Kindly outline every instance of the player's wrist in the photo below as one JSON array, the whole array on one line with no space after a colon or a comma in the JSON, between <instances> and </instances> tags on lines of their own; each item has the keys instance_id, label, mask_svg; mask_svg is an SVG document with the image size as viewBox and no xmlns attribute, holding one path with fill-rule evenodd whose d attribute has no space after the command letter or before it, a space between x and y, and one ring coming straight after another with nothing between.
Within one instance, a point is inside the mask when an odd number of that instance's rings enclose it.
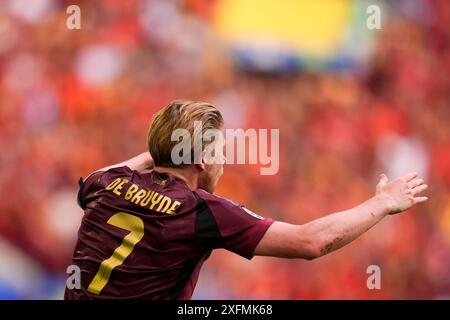
<instances>
[{"instance_id":1,"label":"player's wrist","mask_svg":"<svg viewBox=\"0 0 450 320\"><path fill-rule=\"evenodd\" d=\"M377 194L372 198L374 202L375 206L377 210L383 217L388 215L392 213L394 210L394 206L392 202L392 200L389 196L382 194Z\"/></svg>"}]
</instances>

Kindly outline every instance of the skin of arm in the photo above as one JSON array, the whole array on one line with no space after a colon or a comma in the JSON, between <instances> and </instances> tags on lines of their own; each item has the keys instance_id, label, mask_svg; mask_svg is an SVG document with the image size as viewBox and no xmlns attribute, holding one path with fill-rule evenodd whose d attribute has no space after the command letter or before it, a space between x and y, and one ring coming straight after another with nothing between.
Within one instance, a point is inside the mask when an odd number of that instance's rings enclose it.
<instances>
[{"instance_id":1,"label":"skin of arm","mask_svg":"<svg viewBox=\"0 0 450 320\"><path fill-rule=\"evenodd\" d=\"M418 173L411 173L388 183L386 175L381 175L380 181L377 186L376 195L359 205L351 209L331 214L302 225L295 225L282 222L274 222L269 228L254 251L255 255L280 257L285 258L299 258L311 260L327 254L340 248L351 242L367 231L379 222L386 216L404 211L416 204L426 201L427 197L416 196L428 188L422 179L416 179Z\"/></svg>"},{"instance_id":2,"label":"skin of arm","mask_svg":"<svg viewBox=\"0 0 450 320\"><path fill-rule=\"evenodd\" d=\"M135 170L144 173L150 172L153 168L154 166L154 162L149 152L144 152L128 160L109 166L100 169L93 172L104 171L106 171L110 169L118 167L127 166L132 170Z\"/></svg>"}]
</instances>

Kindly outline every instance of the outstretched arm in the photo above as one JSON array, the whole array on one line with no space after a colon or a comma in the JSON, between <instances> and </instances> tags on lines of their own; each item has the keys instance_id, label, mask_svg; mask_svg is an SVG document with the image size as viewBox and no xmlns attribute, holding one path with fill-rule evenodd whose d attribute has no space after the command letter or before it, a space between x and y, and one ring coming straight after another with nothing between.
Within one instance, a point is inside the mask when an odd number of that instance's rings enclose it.
<instances>
[{"instance_id":1,"label":"outstretched arm","mask_svg":"<svg viewBox=\"0 0 450 320\"><path fill-rule=\"evenodd\" d=\"M376 189L376 195L358 206L351 209L326 216L303 225L296 225L280 222L273 223L259 243L254 252L255 255L272 256L287 258L301 258L310 260L327 254L344 246L352 241L371 228L386 216L404 211L416 204L426 201L427 197L417 195L428 188L422 179L417 179L417 173L410 173L389 183L386 176L382 175Z\"/></svg>"}]
</instances>

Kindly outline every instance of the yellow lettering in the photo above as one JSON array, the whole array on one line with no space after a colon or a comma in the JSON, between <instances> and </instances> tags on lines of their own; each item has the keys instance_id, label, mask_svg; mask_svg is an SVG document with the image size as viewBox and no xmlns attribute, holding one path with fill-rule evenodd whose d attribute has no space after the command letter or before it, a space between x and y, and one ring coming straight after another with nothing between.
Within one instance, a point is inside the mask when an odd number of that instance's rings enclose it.
<instances>
[{"instance_id":1,"label":"yellow lettering","mask_svg":"<svg viewBox=\"0 0 450 320\"><path fill-rule=\"evenodd\" d=\"M122 178L118 178L116 179L105 188L106 190L110 190L117 186L120 183L121 179Z\"/></svg>"},{"instance_id":2,"label":"yellow lettering","mask_svg":"<svg viewBox=\"0 0 450 320\"><path fill-rule=\"evenodd\" d=\"M150 209L153 209L154 206L160 202L163 196L164 195L159 195L158 193L154 193L156 194L153 196L151 201L152 203L150 207Z\"/></svg>"},{"instance_id":3,"label":"yellow lettering","mask_svg":"<svg viewBox=\"0 0 450 320\"><path fill-rule=\"evenodd\" d=\"M135 184L132 184L127 191L124 198L126 199L124 200L130 200L135 192L140 188Z\"/></svg>"},{"instance_id":4,"label":"yellow lettering","mask_svg":"<svg viewBox=\"0 0 450 320\"><path fill-rule=\"evenodd\" d=\"M171 199L169 197L165 196L164 197L161 202L157 210L158 211L164 213L169 207L171 203ZM166 205L162 211L161 209L161 207L162 209L164 204L166 204Z\"/></svg>"},{"instance_id":5,"label":"yellow lettering","mask_svg":"<svg viewBox=\"0 0 450 320\"><path fill-rule=\"evenodd\" d=\"M154 191L149 191L147 195L140 203L141 207L142 205L143 207L148 205L154 193Z\"/></svg>"},{"instance_id":6,"label":"yellow lettering","mask_svg":"<svg viewBox=\"0 0 450 320\"><path fill-rule=\"evenodd\" d=\"M128 183L128 180L126 179L124 179L114 188L113 193L115 193L115 194L120 196L121 195L120 191L125 183Z\"/></svg>"},{"instance_id":7,"label":"yellow lettering","mask_svg":"<svg viewBox=\"0 0 450 320\"><path fill-rule=\"evenodd\" d=\"M175 214L175 210L179 207L181 203L178 201L174 201L172 205L169 210L166 211L166 214Z\"/></svg>"},{"instance_id":8,"label":"yellow lettering","mask_svg":"<svg viewBox=\"0 0 450 320\"><path fill-rule=\"evenodd\" d=\"M140 190L140 191L136 193L134 197L132 198L131 202L137 204L142 200L147 193L147 191L143 189Z\"/></svg>"}]
</instances>

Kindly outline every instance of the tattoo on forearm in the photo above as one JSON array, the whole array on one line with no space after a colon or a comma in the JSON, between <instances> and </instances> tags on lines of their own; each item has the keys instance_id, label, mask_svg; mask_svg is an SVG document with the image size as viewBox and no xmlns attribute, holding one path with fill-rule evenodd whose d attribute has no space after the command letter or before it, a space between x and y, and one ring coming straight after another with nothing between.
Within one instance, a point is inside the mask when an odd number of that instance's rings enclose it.
<instances>
[{"instance_id":1,"label":"tattoo on forearm","mask_svg":"<svg viewBox=\"0 0 450 320\"><path fill-rule=\"evenodd\" d=\"M324 247L320 250L321 254L321 255L325 255L331 252L343 239L342 237L338 237L333 240L333 241L329 243Z\"/></svg>"},{"instance_id":2,"label":"tattoo on forearm","mask_svg":"<svg viewBox=\"0 0 450 320\"><path fill-rule=\"evenodd\" d=\"M321 252L321 255L325 255L329 253L332 250L333 244L334 243L330 243L328 244L323 248L322 248L320 252Z\"/></svg>"}]
</instances>

